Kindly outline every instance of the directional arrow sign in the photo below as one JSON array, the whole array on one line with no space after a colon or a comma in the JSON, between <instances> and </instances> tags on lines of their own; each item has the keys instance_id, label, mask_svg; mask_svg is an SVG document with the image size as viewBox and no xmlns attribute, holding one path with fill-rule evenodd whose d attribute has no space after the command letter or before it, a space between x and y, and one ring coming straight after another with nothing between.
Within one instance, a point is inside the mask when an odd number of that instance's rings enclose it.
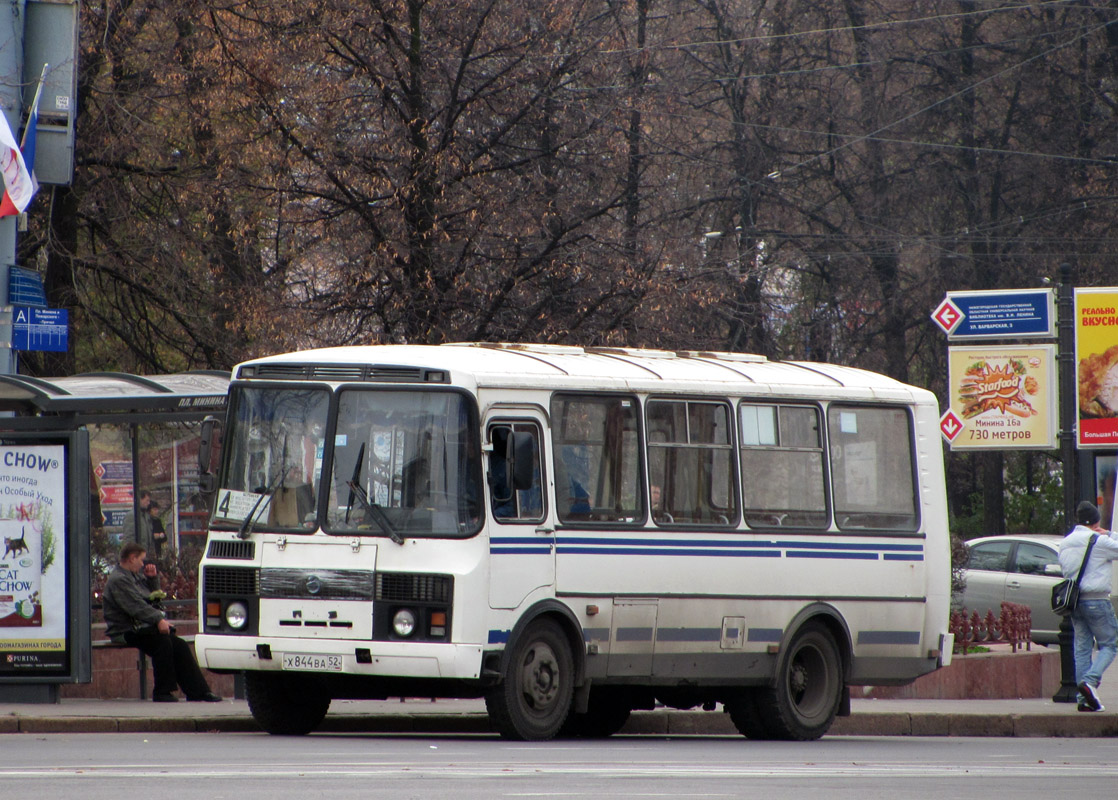
<instances>
[{"instance_id":1,"label":"directional arrow sign","mask_svg":"<svg viewBox=\"0 0 1118 800\"><path fill-rule=\"evenodd\" d=\"M943 436L950 443L954 441L963 430L964 424L954 412L950 409L941 416L940 425L940 429Z\"/></svg>"},{"instance_id":2,"label":"directional arrow sign","mask_svg":"<svg viewBox=\"0 0 1118 800\"><path fill-rule=\"evenodd\" d=\"M94 470L95 475L99 478L105 481L131 481L132 477L132 463L129 461L110 461L101 461Z\"/></svg>"},{"instance_id":3,"label":"directional arrow sign","mask_svg":"<svg viewBox=\"0 0 1118 800\"><path fill-rule=\"evenodd\" d=\"M936 323L945 333L950 334L963 318L964 316L958 307L952 302L950 298L946 298L936 309L933 313L932 318Z\"/></svg>"},{"instance_id":4,"label":"directional arrow sign","mask_svg":"<svg viewBox=\"0 0 1118 800\"><path fill-rule=\"evenodd\" d=\"M133 501L133 490L131 485L113 485L100 487L100 496L102 504L107 505L118 505L131 504Z\"/></svg>"}]
</instances>

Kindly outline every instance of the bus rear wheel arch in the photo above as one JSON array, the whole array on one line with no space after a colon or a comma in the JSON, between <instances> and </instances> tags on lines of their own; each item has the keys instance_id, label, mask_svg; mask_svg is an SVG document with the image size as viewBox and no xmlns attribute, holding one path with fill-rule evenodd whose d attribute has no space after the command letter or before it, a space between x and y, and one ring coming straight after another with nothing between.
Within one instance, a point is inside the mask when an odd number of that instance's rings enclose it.
<instances>
[{"instance_id":1,"label":"bus rear wheel arch","mask_svg":"<svg viewBox=\"0 0 1118 800\"><path fill-rule=\"evenodd\" d=\"M742 733L753 738L765 738L785 740L812 740L822 737L831 726L842 702L844 691L844 659L834 632L820 618L814 618L800 627L788 642L779 659L774 684L756 689L750 693L753 707L739 709L740 725L736 718L734 722ZM731 707L731 719L736 715Z\"/></svg>"}]
</instances>

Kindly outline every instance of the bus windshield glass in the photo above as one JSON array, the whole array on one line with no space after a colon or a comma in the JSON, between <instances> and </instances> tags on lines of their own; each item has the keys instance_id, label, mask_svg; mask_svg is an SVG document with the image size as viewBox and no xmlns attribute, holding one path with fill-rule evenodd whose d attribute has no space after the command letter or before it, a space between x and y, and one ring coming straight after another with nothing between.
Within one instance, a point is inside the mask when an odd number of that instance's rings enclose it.
<instances>
[{"instance_id":1,"label":"bus windshield glass","mask_svg":"<svg viewBox=\"0 0 1118 800\"><path fill-rule=\"evenodd\" d=\"M326 388L303 389L234 387L230 397L229 431L226 436L226 469L216 502L213 523L217 528L249 528L313 530L317 527L316 501L322 466L323 448L331 395Z\"/></svg>"},{"instance_id":2,"label":"bus windshield glass","mask_svg":"<svg viewBox=\"0 0 1118 800\"><path fill-rule=\"evenodd\" d=\"M453 392L362 389L343 389L339 394L326 526L328 532L347 533L357 532L388 536L399 543L409 536L468 536L477 531L481 522L480 446L477 419L466 396Z\"/></svg>"}]
</instances>

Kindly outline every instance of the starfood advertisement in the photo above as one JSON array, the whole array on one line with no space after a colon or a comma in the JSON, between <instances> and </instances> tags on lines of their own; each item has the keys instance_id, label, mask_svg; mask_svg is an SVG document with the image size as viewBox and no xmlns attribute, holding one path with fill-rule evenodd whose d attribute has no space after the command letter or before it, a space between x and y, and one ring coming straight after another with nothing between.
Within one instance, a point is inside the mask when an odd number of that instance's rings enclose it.
<instances>
[{"instance_id":1,"label":"starfood advertisement","mask_svg":"<svg viewBox=\"0 0 1118 800\"><path fill-rule=\"evenodd\" d=\"M962 430L952 441L952 449L1050 449L1056 446L1056 387L1055 347L1051 345L1026 345L1028 346L949 347L949 376L951 395L951 409L962 423Z\"/></svg>"},{"instance_id":2,"label":"starfood advertisement","mask_svg":"<svg viewBox=\"0 0 1118 800\"><path fill-rule=\"evenodd\" d=\"M1118 288L1075 289L1075 308L1076 360L1078 367L1078 445L1082 448L1102 447L1111 448L1118 446Z\"/></svg>"},{"instance_id":3,"label":"starfood advertisement","mask_svg":"<svg viewBox=\"0 0 1118 800\"><path fill-rule=\"evenodd\" d=\"M66 471L65 449L62 445L0 446L0 632L0 674L32 674L46 670L53 671L66 667L67 604L65 572Z\"/></svg>"}]
</instances>

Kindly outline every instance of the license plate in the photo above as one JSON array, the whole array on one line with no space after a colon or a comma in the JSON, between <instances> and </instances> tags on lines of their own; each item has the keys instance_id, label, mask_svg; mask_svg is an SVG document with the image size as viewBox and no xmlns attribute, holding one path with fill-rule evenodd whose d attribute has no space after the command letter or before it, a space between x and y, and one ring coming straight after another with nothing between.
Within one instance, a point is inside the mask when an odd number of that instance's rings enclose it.
<instances>
[{"instance_id":1,"label":"license plate","mask_svg":"<svg viewBox=\"0 0 1118 800\"><path fill-rule=\"evenodd\" d=\"M311 654L282 654L282 668L286 670L321 671L341 671L343 667L341 655Z\"/></svg>"}]
</instances>

